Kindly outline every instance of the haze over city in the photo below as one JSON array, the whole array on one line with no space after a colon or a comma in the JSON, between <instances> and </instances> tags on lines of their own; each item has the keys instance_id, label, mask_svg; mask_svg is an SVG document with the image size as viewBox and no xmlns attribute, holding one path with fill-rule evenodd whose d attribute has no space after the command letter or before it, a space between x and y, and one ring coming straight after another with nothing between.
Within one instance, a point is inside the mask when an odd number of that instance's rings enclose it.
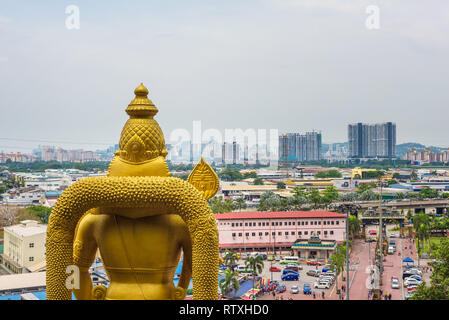
<instances>
[{"instance_id":1,"label":"haze over city","mask_svg":"<svg viewBox=\"0 0 449 320\"><path fill-rule=\"evenodd\" d=\"M47 1L19 3L3 0L0 15L0 108L0 145L2 150L27 152L39 145L51 144L69 148L97 149L117 143L119 136L117 129L127 118L124 109L133 98L132 91L141 81L149 88L149 96L159 109L157 118L167 138L170 132L177 128L192 130L192 120L201 120L204 129L247 128L275 128L282 132L322 131L324 143L347 141L347 124L355 122L380 122L391 121L397 123L397 143L418 142L427 145L446 146L449 130L447 125L449 94L445 87L449 70L447 59L449 55L449 3L441 1L427 1L426 6L419 6L420 1L407 1L407 9L400 1L359 1L342 5L340 1L266 1L163 2L138 1L127 7L104 1L75 1L80 11L80 29L66 29L66 4ZM380 28L371 30L365 26L367 5L379 6Z\"/></svg>"}]
</instances>

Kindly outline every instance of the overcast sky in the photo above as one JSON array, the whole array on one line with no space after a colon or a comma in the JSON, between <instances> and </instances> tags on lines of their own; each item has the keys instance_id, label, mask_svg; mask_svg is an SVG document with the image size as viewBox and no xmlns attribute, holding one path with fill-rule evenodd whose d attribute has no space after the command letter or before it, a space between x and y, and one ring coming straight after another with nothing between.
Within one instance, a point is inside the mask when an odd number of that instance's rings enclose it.
<instances>
[{"instance_id":1,"label":"overcast sky","mask_svg":"<svg viewBox=\"0 0 449 320\"><path fill-rule=\"evenodd\" d=\"M428 145L449 146L449 0L370 1L324 0L128 1L2 1L0 7L0 149L26 152L39 144L92 150L116 143L127 117L124 110L133 97L133 90L142 82L149 88L151 98L160 111L156 117L167 138L176 127L192 130L192 120L202 120L203 129L248 128L276 128L283 132L303 132L320 129L325 143L347 141L347 124L355 122L378 122L391 121L397 123L397 142L418 142ZM66 29L66 6L78 5L80 12L80 29ZM365 24L370 14L365 11L368 5L378 5L380 28L369 30Z\"/></svg>"}]
</instances>

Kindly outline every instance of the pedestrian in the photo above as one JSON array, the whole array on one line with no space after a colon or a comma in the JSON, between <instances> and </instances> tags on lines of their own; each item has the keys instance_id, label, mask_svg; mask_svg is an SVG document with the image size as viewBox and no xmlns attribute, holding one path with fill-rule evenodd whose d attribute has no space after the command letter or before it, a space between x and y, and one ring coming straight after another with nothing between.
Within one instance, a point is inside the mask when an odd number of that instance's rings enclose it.
<instances>
[{"instance_id":1,"label":"pedestrian","mask_svg":"<svg viewBox=\"0 0 449 320\"><path fill-rule=\"evenodd\" d=\"M281 295L280 300L284 300L283 297L283 295Z\"/></svg>"},{"instance_id":2,"label":"pedestrian","mask_svg":"<svg viewBox=\"0 0 449 320\"><path fill-rule=\"evenodd\" d=\"M323 290L322 293L322 299L325 299L325 294Z\"/></svg>"},{"instance_id":3,"label":"pedestrian","mask_svg":"<svg viewBox=\"0 0 449 320\"><path fill-rule=\"evenodd\" d=\"M388 298L390 301L392 297L391 292L388 297Z\"/></svg>"},{"instance_id":4,"label":"pedestrian","mask_svg":"<svg viewBox=\"0 0 449 320\"><path fill-rule=\"evenodd\" d=\"M313 298L315 299L316 298L316 294L314 290L313 292Z\"/></svg>"}]
</instances>

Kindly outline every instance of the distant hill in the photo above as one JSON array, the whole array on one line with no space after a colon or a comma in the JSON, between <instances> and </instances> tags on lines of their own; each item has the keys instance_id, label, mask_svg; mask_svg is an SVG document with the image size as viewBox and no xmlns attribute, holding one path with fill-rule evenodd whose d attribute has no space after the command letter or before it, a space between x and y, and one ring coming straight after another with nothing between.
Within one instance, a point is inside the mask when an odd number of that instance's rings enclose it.
<instances>
[{"instance_id":1,"label":"distant hill","mask_svg":"<svg viewBox=\"0 0 449 320\"><path fill-rule=\"evenodd\" d=\"M402 158L403 155L412 148L416 148L419 151L421 151L425 149L425 148L429 148L432 152L437 153L438 153L443 150L447 150L447 148L442 147L430 146L426 146L422 144L418 143L410 142L409 143L405 143L399 144L396 145L396 154L398 158Z\"/></svg>"}]
</instances>

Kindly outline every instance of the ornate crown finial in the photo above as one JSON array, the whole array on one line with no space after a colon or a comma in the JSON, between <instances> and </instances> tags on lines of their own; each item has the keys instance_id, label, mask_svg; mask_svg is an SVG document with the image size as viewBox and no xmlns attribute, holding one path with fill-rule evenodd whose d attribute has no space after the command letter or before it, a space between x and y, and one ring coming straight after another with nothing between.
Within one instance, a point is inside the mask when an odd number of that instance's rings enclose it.
<instances>
[{"instance_id":1,"label":"ornate crown finial","mask_svg":"<svg viewBox=\"0 0 449 320\"><path fill-rule=\"evenodd\" d=\"M134 91L136 96L127 107L125 111L130 117L123 128L119 143L119 149L115 154L119 156L123 160L133 163L141 163L155 158L159 156L165 157L168 153L165 149L165 142L162 131L153 116L159 111L148 97L149 90L141 83Z\"/></svg>"},{"instance_id":2,"label":"ornate crown finial","mask_svg":"<svg viewBox=\"0 0 449 320\"><path fill-rule=\"evenodd\" d=\"M136 96L131 102L128 106L126 110L127 114L133 117L139 117L148 118L148 117L152 118L158 111L158 110L153 103L148 97L149 92L147 88L141 83L134 91Z\"/></svg>"}]
</instances>

